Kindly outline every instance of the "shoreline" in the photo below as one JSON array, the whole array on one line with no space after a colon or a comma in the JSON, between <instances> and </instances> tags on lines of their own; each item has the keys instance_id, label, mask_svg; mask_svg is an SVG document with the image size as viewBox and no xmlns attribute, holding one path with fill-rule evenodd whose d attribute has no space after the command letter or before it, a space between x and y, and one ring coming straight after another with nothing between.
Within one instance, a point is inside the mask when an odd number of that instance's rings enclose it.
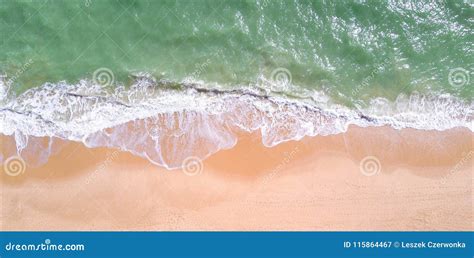
<instances>
[{"instance_id":1,"label":"shoreline","mask_svg":"<svg viewBox=\"0 0 474 258\"><path fill-rule=\"evenodd\" d=\"M0 180L2 198L1 229L6 231L25 230L259 230L451 230L472 231L472 196L473 182L472 159L474 134L464 127L443 131L427 131L411 129L398 130L387 127L362 127L351 126L348 132L329 136L306 137L299 141L289 141L271 148L265 147L257 133L240 135L237 145L230 149L219 151L203 161L197 173L180 170L168 170L153 165L146 160L127 153L104 148L89 149L78 143L69 143L44 166L35 169L29 168L19 176L11 177L2 172ZM362 172L360 162L368 157L375 157L380 165L378 170Z\"/></svg>"}]
</instances>

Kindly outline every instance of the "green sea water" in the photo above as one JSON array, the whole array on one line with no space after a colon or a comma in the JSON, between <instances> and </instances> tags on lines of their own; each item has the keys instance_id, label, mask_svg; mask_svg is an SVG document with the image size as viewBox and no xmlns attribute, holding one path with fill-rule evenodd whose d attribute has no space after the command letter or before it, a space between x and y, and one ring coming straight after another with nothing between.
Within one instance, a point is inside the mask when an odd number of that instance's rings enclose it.
<instances>
[{"instance_id":1,"label":"green sea water","mask_svg":"<svg viewBox=\"0 0 474 258\"><path fill-rule=\"evenodd\" d=\"M324 92L340 103L350 103L355 100L367 100L379 96L394 100L399 94L424 93L448 93L471 102L474 95L472 87L474 18L473 4L469 1L318 1L252 1L208 1L86 0L50 0L20 1L0 0L0 72L10 78L12 90L18 94L29 88L39 86L46 82L66 81L71 84L85 78L91 78L97 69L106 68L113 72L115 84L131 84L130 74L145 72L157 77L179 82L188 77L227 87L233 87L258 83L261 78L271 78L275 71L284 71L291 83L297 87ZM461 72L461 77L450 78L450 72Z\"/></svg>"}]
</instances>

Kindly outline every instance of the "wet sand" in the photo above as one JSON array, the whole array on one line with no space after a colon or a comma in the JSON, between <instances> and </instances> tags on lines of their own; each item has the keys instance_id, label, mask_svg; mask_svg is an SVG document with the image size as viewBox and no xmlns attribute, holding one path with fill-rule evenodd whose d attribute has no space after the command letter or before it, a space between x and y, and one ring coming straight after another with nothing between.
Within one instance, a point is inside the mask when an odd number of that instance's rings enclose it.
<instances>
[{"instance_id":1,"label":"wet sand","mask_svg":"<svg viewBox=\"0 0 474 258\"><path fill-rule=\"evenodd\" d=\"M2 230L393 230L473 230L473 170L472 163L474 134L466 129L454 129L446 131L396 130L387 127L367 128L351 127L347 133L330 136L320 136L284 143L272 148L264 147L257 133L242 135L234 148L218 152L196 166L197 170L168 170L155 166L146 160L127 153L103 148L89 149L78 143L69 143L44 166L37 168L28 167L18 176L7 175L3 169L0 177L1 199L0 226Z\"/></svg>"}]
</instances>

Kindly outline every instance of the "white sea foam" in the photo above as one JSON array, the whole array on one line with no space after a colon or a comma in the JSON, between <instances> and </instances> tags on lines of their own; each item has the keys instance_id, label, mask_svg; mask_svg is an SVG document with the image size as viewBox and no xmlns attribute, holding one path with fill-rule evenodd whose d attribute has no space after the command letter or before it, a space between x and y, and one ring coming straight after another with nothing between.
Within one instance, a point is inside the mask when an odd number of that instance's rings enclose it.
<instances>
[{"instance_id":1,"label":"white sea foam","mask_svg":"<svg viewBox=\"0 0 474 258\"><path fill-rule=\"evenodd\" d=\"M260 131L264 145L270 147L289 140L299 140L305 136L328 135L345 132L350 124L366 127L387 125L398 129L409 128L428 130L444 130L456 127L466 127L473 131L473 103L466 103L449 95L427 96L416 94L409 96L400 96L394 103L381 98L372 100L368 108L351 109L331 103L329 98L318 92L307 98L292 99L260 90L255 87L243 87L239 89L227 90L207 87L204 83L188 82L179 84L167 81L157 81L149 76L138 76L130 90L120 86L112 90L95 85L85 79L73 85L62 82L53 84L47 83L40 87L31 89L16 97L2 100L0 110L0 133L11 137L13 142L2 144L2 156L21 155L31 165L39 165L47 161L48 157L54 153L55 143L59 139L81 142L90 147L108 147L120 149L148 159L155 164L169 168L178 168L186 157L193 156L204 158L222 149L228 149L236 144L238 131Z\"/></svg>"}]
</instances>

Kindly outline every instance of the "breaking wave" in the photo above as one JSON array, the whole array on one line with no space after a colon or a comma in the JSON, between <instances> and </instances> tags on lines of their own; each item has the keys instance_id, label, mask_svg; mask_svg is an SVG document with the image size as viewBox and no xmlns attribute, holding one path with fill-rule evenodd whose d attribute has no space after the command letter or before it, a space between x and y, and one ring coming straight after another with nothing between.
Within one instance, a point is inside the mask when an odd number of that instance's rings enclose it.
<instances>
[{"instance_id":1,"label":"breaking wave","mask_svg":"<svg viewBox=\"0 0 474 258\"><path fill-rule=\"evenodd\" d=\"M64 82L50 83L31 89L16 97L10 96L5 83L0 80L0 134L5 135L0 156L1 161L10 156L21 155L31 167L43 164L57 151L58 140L80 141L89 148L106 147L123 150L145 158L157 165L171 169L180 167L183 160L191 156L203 159L219 150L232 148L237 142L239 133L259 131L264 145L270 147L286 141L299 140L305 136L328 135L345 132L349 125L366 126L390 126L397 129L408 128L427 130L444 130L456 127L465 127L473 131L473 103L468 103L448 95L427 95L413 94L409 96L400 95L394 103L382 98L373 99L368 107L352 109L336 104L319 92L312 92L303 96L290 96L265 90L255 86L250 86L228 89L222 86L190 81L180 83L163 80L158 81L149 75L134 76L134 83L128 88L121 86L113 89L99 86L88 80L82 80L75 85Z\"/></svg>"}]
</instances>

